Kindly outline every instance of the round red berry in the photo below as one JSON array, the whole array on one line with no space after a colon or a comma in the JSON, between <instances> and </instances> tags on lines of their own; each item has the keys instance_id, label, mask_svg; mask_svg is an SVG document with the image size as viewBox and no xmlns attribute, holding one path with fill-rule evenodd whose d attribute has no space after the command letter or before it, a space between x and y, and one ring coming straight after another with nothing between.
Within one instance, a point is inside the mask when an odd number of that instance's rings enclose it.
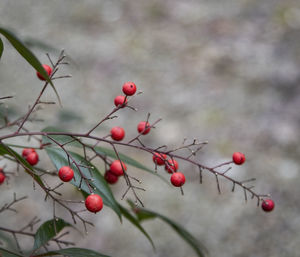
<instances>
[{"instance_id":1,"label":"round red berry","mask_svg":"<svg viewBox=\"0 0 300 257\"><path fill-rule=\"evenodd\" d=\"M25 157L27 162L31 165L33 166L37 164L39 160L39 157L37 153L35 152L33 152L29 154Z\"/></svg>"},{"instance_id":2,"label":"round red berry","mask_svg":"<svg viewBox=\"0 0 300 257\"><path fill-rule=\"evenodd\" d=\"M113 140L120 141L124 138L125 134L125 130L121 127L113 127L110 132L111 133L111 137Z\"/></svg>"},{"instance_id":3,"label":"round red berry","mask_svg":"<svg viewBox=\"0 0 300 257\"><path fill-rule=\"evenodd\" d=\"M135 83L131 82L126 82L125 84L124 82L122 89L125 95L129 96L134 95L136 91L136 87Z\"/></svg>"},{"instance_id":4,"label":"round red berry","mask_svg":"<svg viewBox=\"0 0 300 257\"><path fill-rule=\"evenodd\" d=\"M157 164L158 165L164 165L165 163L165 159L166 161L167 156L166 154L158 153L154 153L153 156L153 162Z\"/></svg>"},{"instance_id":5,"label":"round red berry","mask_svg":"<svg viewBox=\"0 0 300 257\"><path fill-rule=\"evenodd\" d=\"M107 183L111 184L115 184L118 180L118 176L117 176L113 173L109 171L111 170L109 170L105 172L104 177L107 182Z\"/></svg>"},{"instance_id":6,"label":"round red berry","mask_svg":"<svg viewBox=\"0 0 300 257\"><path fill-rule=\"evenodd\" d=\"M74 176L74 171L68 166L64 166L59 169L59 173L58 174L60 179L65 182L68 182L72 180Z\"/></svg>"},{"instance_id":7,"label":"round red berry","mask_svg":"<svg viewBox=\"0 0 300 257\"><path fill-rule=\"evenodd\" d=\"M103 201L101 197L99 195L95 194L92 194L88 196L85 201L85 205L87 209L88 210L95 213L100 211L103 207Z\"/></svg>"},{"instance_id":8,"label":"round red berry","mask_svg":"<svg viewBox=\"0 0 300 257\"><path fill-rule=\"evenodd\" d=\"M44 64L42 65L45 71L47 72L48 76L50 76L52 72L52 68L48 65ZM37 73L36 73L39 79L44 81L45 79L37 70Z\"/></svg>"},{"instance_id":9,"label":"round red berry","mask_svg":"<svg viewBox=\"0 0 300 257\"><path fill-rule=\"evenodd\" d=\"M25 157L29 154L36 151L34 150L36 149L30 148L25 148L24 150L23 148L22 155L24 157Z\"/></svg>"},{"instance_id":10,"label":"round red berry","mask_svg":"<svg viewBox=\"0 0 300 257\"><path fill-rule=\"evenodd\" d=\"M138 132L144 135L148 134L149 133L151 128L150 129L150 124L148 122L142 121L140 122L139 123L137 127Z\"/></svg>"},{"instance_id":11,"label":"round red berry","mask_svg":"<svg viewBox=\"0 0 300 257\"><path fill-rule=\"evenodd\" d=\"M124 173L123 169L126 171L127 169L127 168L124 162L120 162L119 160L115 160L115 162L114 160L110 166L110 172L117 176L122 176ZM122 165L123 167L122 169Z\"/></svg>"},{"instance_id":12,"label":"round red berry","mask_svg":"<svg viewBox=\"0 0 300 257\"><path fill-rule=\"evenodd\" d=\"M185 177L183 173L179 172L176 172L172 174L170 180L172 184L176 187L181 187L185 182Z\"/></svg>"},{"instance_id":13,"label":"round red berry","mask_svg":"<svg viewBox=\"0 0 300 257\"><path fill-rule=\"evenodd\" d=\"M165 169L168 173L172 173L177 171L179 166L177 161L173 159L169 159L165 165Z\"/></svg>"},{"instance_id":14,"label":"round red berry","mask_svg":"<svg viewBox=\"0 0 300 257\"><path fill-rule=\"evenodd\" d=\"M262 208L265 212L269 212L273 210L275 206L275 204L273 200L271 199L267 199L263 200L261 207L262 207Z\"/></svg>"},{"instance_id":15,"label":"round red berry","mask_svg":"<svg viewBox=\"0 0 300 257\"><path fill-rule=\"evenodd\" d=\"M232 156L233 162L238 165L242 165L244 163L246 159L244 154L240 152L234 152Z\"/></svg>"},{"instance_id":16,"label":"round red berry","mask_svg":"<svg viewBox=\"0 0 300 257\"><path fill-rule=\"evenodd\" d=\"M2 170L1 168L0 175L0 185L5 181L6 177L3 171Z\"/></svg>"},{"instance_id":17,"label":"round red berry","mask_svg":"<svg viewBox=\"0 0 300 257\"><path fill-rule=\"evenodd\" d=\"M124 108L127 103L127 100L125 96L121 95L117 96L116 96L114 100L114 103L116 107L119 107Z\"/></svg>"}]
</instances>

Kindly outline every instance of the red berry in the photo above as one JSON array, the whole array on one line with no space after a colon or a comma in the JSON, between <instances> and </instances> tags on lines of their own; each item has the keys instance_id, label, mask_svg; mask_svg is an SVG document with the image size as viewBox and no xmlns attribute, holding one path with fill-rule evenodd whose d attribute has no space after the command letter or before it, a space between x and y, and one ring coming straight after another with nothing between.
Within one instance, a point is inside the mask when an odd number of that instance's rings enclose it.
<instances>
[{"instance_id":1,"label":"red berry","mask_svg":"<svg viewBox=\"0 0 300 257\"><path fill-rule=\"evenodd\" d=\"M5 181L6 177L4 173L3 171L2 173L2 169L1 167L0 176L0 185Z\"/></svg>"},{"instance_id":2,"label":"red berry","mask_svg":"<svg viewBox=\"0 0 300 257\"><path fill-rule=\"evenodd\" d=\"M261 207L262 207L262 208L265 212L269 212L273 210L275 206L275 204L273 200L271 199L267 199L263 200Z\"/></svg>"},{"instance_id":3,"label":"red berry","mask_svg":"<svg viewBox=\"0 0 300 257\"><path fill-rule=\"evenodd\" d=\"M127 100L125 96L121 95L117 96L116 96L114 100L114 103L117 108L118 106L122 108L124 108L127 103Z\"/></svg>"},{"instance_id":4,"label":"red berry","mask_svg":"<svg viewBox=\"0 0 300 257\"><path fill-rule=\"evenodd\" d=\"M132 82L127 82L123 84L123 88L122 89L125 95L130 96L135 94L136 90L136 85Z\"/></svg>"},{"instance_id":5,"label":"red berry","mask_svg":"<svg viewBox=\"0 0 300 257\"><path fill-rule=\"evenodd\" d=\"M100 211L103 207L103 201L101 197L99 195L95 194L92 194L88 196L85 201L85 205L87 209L88 210L95 213Z\"/></svg>"},{"instance_id":6,"label":"red berry","mask_svg":"<svg viewBox=\"0 0 300 257\"><path fill-rule=\"evenodd\" d=\"M64 166L59 169L59 173L58 174L61 180L65 182L68 182L73 179L74 175L74 171L68 166Z\"/></svg>"},{"instance_id":7,"label":"red berry","mask_svg":"<svg viewBox=\"0 0 300 257\"><path fill-rule=\"evenodd\" d=\"M108 170L107 172L106 170L104 177L106 181L110 184L115 184L118 180L118 175L117 177L114 173L110 172L110 170Z\"/></svg>"},{"instance_id":8,"label":"red berry","mask_svg":"<svg viewBox=\"0 0 300 257\"><path fill-rule=\"evenodd\" d=\"M46 72L47 72L48 76L50 76L52 72L52 68L48 65L44 64L42 65ZM37 70L37 73L36 73L39 79L44 81L45 79Z\"/></svg>"},{"instance_id":9,"label":"red berry","mask_svg":"<svg viewBox=\"0 0 300 257\"><path fill-rule=\"evenodd\" d=\"M110 132L111 134L112 139L117 141L121 141L124 138L125 134L125 130L121 127L113 127Z\"/></svg>"},{"instance_id":10,"label":"red berry","mask_svg":"<svg viewBox=\"0 0 300 257\"><path fill-rule=\"evenodd\" d=\"M26 160L29 164L33 166L37 164L39 160L38 154L35 152L33 152L31 153L26 156Z\"/></svg>"},{"instance_id":11,"label":"red berry","mask_svg":"<svg viewBox=\"0 0 300 257\"><path fill-rule=\"evenodd\" d=\"M179 172L174 172L176 173L173 173L170 179L171 183L176 187L178 187L182 186L185 182L185 177L183 173Z\"/></svg>"},{"instance_id":12,"label":"red berry","mask_svg":"<svg viewBox=\"0 0 300 257\"><path fill-rule=\"evenodd\" d=\"M154 153L153 156L153 162L157 164L158 165L164 165L165 163L165 161L164 161L167 157L167 155L166 154L158 153Z\"/></svg>"},{"instance_id":13,"label":"red berry","mask_svg":"<svg viewBox=\"0 0 300 257\"><path fill-rule=\"evenodd\" d=\"M29 154L36 151L34 150L36 149L30 148L25 148L24 150L23 148L22 155L24 157L25 157Z\"/></svg>"},{"instance_id":14,"label":"red berry","mask_svg":"<svg viewBox=\"0 0 300 257\"><path fill-rule=\"evenodd\" d=\"M138 124L137 128L138 132L144 135L145 135L149 133L151 128L150 129L150 124L148 122L142 121Z\"/></svg>"},{"instance_id":15,"label":"red berry","mask_svg":"<svg viewBox=\"0 0 300 257\"><path fill-rule=\"evenodd\" d=\"M178 163L177 161L173 159L169 159L165 165L165 169L168 173L172 173L177 171L179 166L178 167Z\"/></svg>"},{"instance_id":16,"label":"red berry","mask_svg":"<svg viewBox=\"0 0 300 257\"><path fill-rule=\"evenodd\" d=\"M117 176L122 176L124 172L123 173L123 169L126 171L127 169L127 168L124 162L121 162L119 160L115 160L115 162L114 160L110 166L110 172ZM122 166L123 166L123 168L122 170ZM122 165L121 164L122 163Z\"/></svg>"},{"instance_id":17,"label":"red berry","mask_svg":"<svg viewBox=\"0 0 300 257\"><path fill-rule=\"evenodd\" d=\"M245 160L245 155L243 153L239 152L234 152L232 156L233 162L238 165L242 165L244 163L246 159Z\"/></svg>"}]
</instances>

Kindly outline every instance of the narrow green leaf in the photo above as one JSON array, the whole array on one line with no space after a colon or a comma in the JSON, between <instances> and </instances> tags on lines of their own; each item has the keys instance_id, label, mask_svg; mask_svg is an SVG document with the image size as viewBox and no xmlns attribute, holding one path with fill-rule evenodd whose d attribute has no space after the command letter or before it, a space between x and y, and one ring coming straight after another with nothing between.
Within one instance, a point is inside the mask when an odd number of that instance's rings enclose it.
<instances>
[{"instance_id":1,"label":"narrow green leaf","mask_svg":"<svg viewBox=\"0 0 300 257\"><path fill-rule=\"evenodd\" d=\"M148 168L142 164L130 157L122 153L119 153L119 156L122 161L130 165L135 167L146 171L151 173L155 173L154 171ZM95 148L96 152L100 153L98 154L106 155L113 158L113 159L117 159L116 152L115 154L114 150L98 146L96 147Z\"/></svg>"},{"instance_id":2,"label":"narrow green leaf","mask_svg":"<svg viewBox=\"0 0 300 257\"><path fill-rule=\"evenodd\" d=\"M0 248L0 256L3 257L1 256L6 257L23 257L25 256L15 253L14 253L3 248Z\"/></svg>"},{"instance_id":3,"label":"narrow green leaf","mask_svg":"<svg viewBox=\"0 0 300 257\"><path fill-rule=\"evenodd\" d=\"M4 47L3 43L0 37L0 60L1 58L3 53Z\"/></svg>"},{"instance_id":4,"label":"narrow green leaf","mask_svg":"<svg viewBox=\"0 0 300 257\"><path fill-rule=\"evenodd\" d=\"M122 153L118 153L121 160L127 164L142 170L149 172L154 175L159 177L161 179L168 184L170 184L169 181L159 174L148 168L139 162L128 156ZM81 147L83 146L75 140L72 143L73 138L69 136L59 135L52 135L51 137L61 144L64 144L68 142L72 142L68 144L66 145L70 146ZM117 157L114 151L114 150L108 148L102 147L96 146L98 147L94 147L95 151L100 154L102 155L106 155L114 159L117 159ZM57 128L51 127L46 127L46 128L41 131L44 132L63 132L61 133L65 132ZM44 144L49 143L54 143L49 138L44 136L43 138L43 142Z\"/></svg>"},{"instance_id":5,"label":"narrow green leaf","mask_svg":"<svg viewBox=\"0 0 300 257\"><path fill-rule=\"evenodd\" d=\"M71 146L82 147L82 146L79 142L74 140L75 139L70 136L60 135L51 135L51 139L52 138L56 141L61 144L65 144L67 146ZM46 128L41 131L44 132L62 132L60 133L66 132L58 129L54 127L46 127ZM55 144L49 137L43 136L42 139L42 143L45 144L51 143L52 145L56 145Z\"/></svg>"},{"instance_id":6,"label":"narrow green leaf","mask_svg":"<svg viewBox=\"0 0 300 257\"><path fill-rule=\"evenodd\" d=\"M131 208L136 215L139 221L145 221L143 220L153 219L157 217L158 216L154 214L149 212L141 212L139 207L136 206L132 201L128 200L127 202L128 202Z\"/></svg>"},{"instance_id":7,"label":"narrow green leaf","mask_svg":"<svg viewBox=\"0 0 300 257\"><path fill-rule=\"evenodd\" d=\"M65 248L67 249L63 249L49 252L43 254L35 255L35 257L49 256L58 255L64 255L70 257L110 257L110 256L102 254L92 250L81 248Z\"/></svg>"},{"instance_id":8,"label":"narrow green leaf","mask_svg":"<svg viewBox=\"0 0 300 257\"><path fill-rule=\"evenodd\" d=\"M35 237L34 245L33 249L35 250L38 249L45 244L50 240L56 236L60 231L66 227L71 226L72 228L72 225L59 218L59 219L54 220L56 219L49 220L44 223L40 226L36 232Z\"/></svg>"},{"instance_id":9,"label":"narrow green leaf","mask_svg":"<svg viewBox=\"0 0 300 257\"><path fill-rule=\"evenodd\" d=\"M93 189L93 191L101 196L103 200L103 203L113 209L121 220L121 212L117 203L107 183L101 174L95 166L91 163L84 159L84 157L74 152L68 151L68 152L72 157L76 163L81 165L80 169L83 175L88 179L89 179L89 183ZM51 160L58 171L62 166L69 166L68 158L66 153L62 149L49 147L45 147L46 151ZM86 181L81 181L81 175L76 165L72 162L71 167L74 171L74 179L72 179L70 183L79 188L89 194L90 194L90 190L85 182Z\"/></svg>"},{"instance_id":10,"label":"narrow green leaf","mask_svg":"<svg viewBox=\"0 0 300 257\"><path fill-rule=\"evenodd\" d=\"M12 250L17 250L17 248L14 240L7 234L0 231L0 245Z\"/></svg>"},{"instance_id":11,"label":"narrow green leaf","mask_svg":"<svg viewBox=\"0 0 300 257\"><path fill-rule=\"evenodd\" d=\"M53 83L49 77L47 73L38 59L25 45L19 38L10 31L4 28L0 27L0 32L12 45L28 63L43 76L53 89L57 97L60 104L61 104L61 101L57 91Z\"/></svg>"},{"instance_id":12,"label":"narrow green leaf","mask_svg":"<svg viewBox=\"0 0 300 257\"><path fill-rule=\"evenodd\" d=\"M144 234L151 244L153 248L154 250L155 248L155 246L150 236L141 225L139 220L134 216L126 209L123 206L119 205L119 207L124 217L129 221L135 226Z\"/></svg>"},{"instance_id":13,"label":"narrow green leaf","mask_svg":"<svg viewBox=\"0 0 300 257\"><path fill-rule=\"evenodd\" d=\"M35 172L32 166L23 158L16 152L7 145L0 143L0 155L8 155L12 157L20 163L25 167L26 167L25 172L33 177L35 181L41 185L42 187L46 187L40 178ZM31 172L28 171L30 170Z\"/></svg>"},{"instance_id":14,"label":"narrow green leaf","mask_svg":"<svg viewBox=\"0 0 300 257\"><path fill-rule=\"evenodd\" d=\"M173 228L177 233L183 239L192 247L199 257L205 257L209 256L208 253L207 249L192 235L184 228L167 217L158 213L149 210L144 208L136 207L135 206L135 211L137 218L141 221L145 220L145 216L147 220L149 217L154 218L158 218L165 222Z\"/></svg>"}]
</instances>

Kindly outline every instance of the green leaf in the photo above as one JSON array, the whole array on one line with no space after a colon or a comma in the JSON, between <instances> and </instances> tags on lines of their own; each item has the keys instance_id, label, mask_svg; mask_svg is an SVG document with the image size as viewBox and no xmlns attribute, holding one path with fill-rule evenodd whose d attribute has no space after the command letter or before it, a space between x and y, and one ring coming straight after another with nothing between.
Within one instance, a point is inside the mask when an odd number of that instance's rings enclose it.
<instances>
[{"instance_id":1,"label":"green leaf","mask_svg":"<svg viewBox=\"0 0 300 257\"><path fill-rule=\"evenodd\" d=\"M8 155L12 157L20 163L24 168L25 172L33 177L35 181L43 187L46 187L40 178L35 172L32 166L23 158L16 152L7 145L0 143L0 155Z\"/></svg>"},{"instance_id":2,"label":"green leaf","mask_svg":"<svg viewBox=\"0 0 300 257\"><path fill-rule=\"evenodd\" d=\"M0 59L1 59L3 52L4 48L3 43L0 37Z\"/></svg>"},{"instance_id":3,"label":"green leaf","mask_svg":"<svg viewBox=\"0 0 300 257\"><path fill-rule=\"evenodd\" d=\"M192 247L199 257L205 257L209 256L206 248L192 235L184 228L167 217L158 213L149 210L144 208L136 207L135 206L135 211L137 218L141 221L151 218L158 218L165 222L173 228L177 233L183 239ZM134 203L130 203L131 206Z\"/></svg>"},{"instance_id":4,"label":"green leaf","mask_svg":"<svg viewBox=\"0 0 300 257\"><path fill-rule=\"evenodd\" d=\"M14 253L5 249L1 248L0 249L0 256L3 257L1 256L6 257L23 257L25 256L15 253Z\"/></svg>"},{"instance_id":5,"label":"green leaf","mask_svg":"<svg viewBox=\"0 0 300 257\"><path fill-rule=\"evenodd\" d=\"M155 246L150 236L141 225L139 220L134 216L126 209L123 206L119 205L119 207L124 217L140 230L147 238L151 244L153 248L154 250L155 248Z\"/></svg>"},{"instance_id":6,"label":"green leaf","mask_svg":"<svg viewBox=\"0 0 300 257\"><path fill-rule=\"evenodd\" d=\"M128 156L122 153L118 153L121 160L127 164L145 171L149 172L154 175L158 176L160 178L169 185L169 181L159 174L148 168L139 162ZM51 135L51 137L61 144L64 144L70 142L72 143L66 144L69 146L73 146L82 148L82 145L76 141L71 142L73 139L72 137L63 135ZM102 155L106 155L114 159L117 159L117 157L114 151L114 150L102 147L96 146L98 147L93 147L97 153L101 154ZM63 133L66 132L58 129L59 128L50 127L46 127L46 128L41 131L44 132L59 132ZM53 144L52 140L45 136L43 138L43 142L44 144L49 143Z\"/></svg>"},{"instance_id":7,"label":"green leaf","mask_svg":"<svg viewBox=\"0 0 300 257\"><path fill-rule=\"evenodd\" d=\"M34 246L34 250L38 249L45 244L50 240L56 236L60 231L66 227L71 226L72 228L72 225L59 218L59 219L54 220L56 219L49 220L44 223L40 226L36 232L35 237Z\"/></svg>"},{"instance_id":8,"label":"green leaf","mask_svg":"<svg viewBox=\"0 0 300 257\"><path fill-rule=\"evenodd\" d=\"M15 243L15 241L13 241L13 239L6 234L2 232L0 232L0 245L12 250L17 250Z\"/></svg>"},{"instance_id":9,"label":"green leaf","mask_svg":"<svg viewBox=\"0 0 300 257\"><path fill-rule=\"evenodd\" d=\"M12 45L28 63L43 76L53 89L57 97L60 104L61 104L61 101L56 89L53 83L49 77L47 73L38 59L25 45L19 38L10 31L4 28L0 27L0 32Z\"/></svg>"},{"instance_id":10,"label":"green leaf","mask_svg":"<svg viewBox=\"0 0 300 257\"><path fill-rule=\"evenodd\" d=\"M76 163L81 165L80 169L83 175L88 179L89 179L89 183L93 189L93 191L101 196L103 200L103 203L113 209L121 220L121 212L117 203L107 183L101 174L95 166L91 163L84 159L84 157L74 152L68 151L69 155L73 158ZM62 166L69 166L68 157L64 150L58 148L46 147L46 151L51 160L58 171ZM74 179L72 179L70 183L84 191L89 194L91 193L85 181L81 181L81 175L76 165L72 163L71 167L74 171Z\"/></svg>"},{"instance_id":11,"label":"green leaf","mask_svg":"<svg viewBox=\"0 0 300 257\"><path fill-rule=\"evenodd\" d=\"M66 144L66 146L71 146L82 147L82 146L78 141L74 141L74 138L70 137L72 136L60 135L51 135L51 139L52 138L56 141L61 144ZM44 132L59 132L64 133L65 131L57 129L58 128L52 127L46 127L46 128L41 131ZM52 143L50 144L55 145L55 144L49 137L45 136L44 136L42 138L42 143L45 144Z\"/></svg>"},{"instance_id":12,"label":"green leaf","mask_svg":"<svg viewBox=\"0 0 300 257\"><path fill-rule=\"evenodd\" d=\"M81 248L67 248L65 249L64 249L53 251L38 255L35 255L35 257L49 256L56 255L64 255L70 257L110 257L110 256L102 254L92 250Z\"/></svg>"}]
</instances>

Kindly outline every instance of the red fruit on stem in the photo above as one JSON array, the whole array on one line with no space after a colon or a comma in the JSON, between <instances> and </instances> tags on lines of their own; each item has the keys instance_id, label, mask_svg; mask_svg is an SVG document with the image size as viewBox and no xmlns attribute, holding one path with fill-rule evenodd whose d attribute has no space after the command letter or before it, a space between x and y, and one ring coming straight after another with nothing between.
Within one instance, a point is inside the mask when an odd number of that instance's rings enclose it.
<instances>
[{"instance_id":1,"label":"red fruit on stem","mask_svg":"<svg viewBox=\"0 0 300 257\"><path fill-rule=\"evenodd\" d=\"M116 141L120 141L124 138L125 134L125 130L121 127L113 127L110 132L111 134L111 138Z\"/></svg>"},{"instance_id":2,"label":"red fruit on stem","mask_svg":"<svg viewBox=\"0 0 300 257\"><path fill-rule=\"evenodd\" d=\"M58 174L60 179L65 182L68 182L72 180L74 176L74 171L68 166L64 166L59 169L59 173Z\"/></svg>"},{"instance_id":3,"label":"red fruit on stem","mask_svg":"<svg viewBox=\"0 0 300 257\"><path fill-rule=\"evenodd\" d=\"M23 148L22 155L24 157L25 157L29 154L36 151L34 150L36 149L30 148L25 148L24 150Z\"/></svg>"},{"instance_id":4,"label":"red fruit on stem","mask_svg":"<svg viewBox=\"0 0 300 257\"><path fill-rule=\"evenodd\" d=\"M106 181L110 184L115 184L118 180L118 176L117 176L113 173L109 171L111 170L109 170L105 172L104 177Z\"/></svg>"},{"instance_id":5,"label":"red fruit on stem","mask_svg":"<svg viewBox=\"0 0 300 257\"><path fill-rule=\"evenodd\" d=\"M26 156L26 160L29 164L33 166L37 164L39 160L39 157L37 153L35 152L33 152L31 153Z\"/></svg>"},{"instance_id":6,"label":"red fruit on stem","mask_svg":"<svg viewBox=\"0 0 300 257\"><path fill-rule=\"evenodd\" d=\"M121 162L119 160L115 160L115 162L114 160L110 166L110 172L117 176L122 176L124 174L123 169L126 171L127 169L127 168L124 162ZM123 166L123 168L122 170L122 166ZM122 165L121 164L122 163Z\"/></svg>"},{"instance_id":7,"label":"red fruit on stem","mask_svg":"<svg viewBox=\"0 0 300 257\"><path fill-rule=\"evenodd\" d=\"M234 152L232 156L233 162L238 165L242 165L244 163L246 159L245 160L245 155L243 153L239 152Z\"/></svg>"},{"instance_id":8,"label":"red fruit on stem","mask_svg":"<svg viewBox=\"0 0 300 257\"><path fill-rule=\"evenodd\" d=\"M95 194L92 194L88 196L85 201L85 205L88 211L96 213L99 212L103 207L103 201L101 197L99 195Z\"/></svg>"},{"instance_id":9,"label":"red fruit on stem","mask_svg":"<svg viewBox=\"0 0 300 257\"><path fill-rule=\"evenodd\" d=\"M179 166L177 161L173 159L169 159L165 165L165 169L168 173L172 173L177 171Z\"/></svg>"},{"instance_id":10,"label":"red fruit on stem","mask_svg":"<svg viewBox=\"0 0 300 257\"><path fill-rule=\"evenodd\" d=\"M5 181L6 177L3 171L2 172L2 168L1 167L0 174L0 185Z\"/></svg>"},{"instance_id":11,"label":"red fruit on stem","mask_svg":"<svg viewBox=\"0 0 300 257\"><path fill-rule=\"evenodd\" d=\"M127 103L127 100L125 96L121 95L117 96L116 96L114 100L114 103L117 108L118 106L122 108L124 108Z\"/></svg>"},{"instance_id":12,"label":"red fruit on stem","mask_svg":"<svg viewBox=\"0 0 300 257\"><path fill-rule=\"evenodd\" d=\"M268 212L272 211L274 209L275 205L274 201L271 199L266 199L264 200L263 201L261 206L263 210L263 211Z\"/></svg>"},{"instance_id":13,"label":"red fruit on stem","mask_svg":"<svg viewBox=\"0 0 300 257\"><path fill-rule=\"evenodd\" d=\"M153 159L152 157L154 163L156 163L158 165L164 165L165 163L164 159L165 161L167 157L167 155L166 154L158 153L154 153L153 155Z\"/></svg>"},{"instance_id":14,"label":"red fruit on stem","mask_svg":"<svg viewBox=\"0 0 300 257\"><path fill-rule=\"evenodd\" d=\"M126 82L125 84L124 82L122 89L125 95L130 96L134 95L136 91L136 87L135 83L131 82Z\"/></svg>"},{"instance_id":15,"label":"red fruit on stem","mask_svg":"<svg viewBox=\"0 0 300 257\"><path fill-rule=\"evenodd\" d=\"M170 179L171 182L173 186L177 187L181 187L185 182L185 177L183 173L179 172L174 172L176 173L173 173Z\"/></svg>"},{"instance_id":16,"label":"red fruit on stem","mask_svg":"<svg viewBox=\"0 0 300 257\"><path fill-rule=\"evenodd\" d=\"M50 76L52 72L52 68L48 65L44 64L42 65L46 72L47 72L48 76ZM36 72L38 79L39 77L39 79L44 81L45 79L37 70L37 74Z\"/></svg>"},{"instance_id":17,"label":"red fruit on stem","mask_svg":"<svg viewBox=\"0 0 300 257\"><path fill-rule=\"evenodd\" d=\"M139 123L137 127L138 132L144 135L148 134L149 133L151 128L150 129L150 124L148 122L142 121L140 122Z\"/></svg>"}]
</instances>

